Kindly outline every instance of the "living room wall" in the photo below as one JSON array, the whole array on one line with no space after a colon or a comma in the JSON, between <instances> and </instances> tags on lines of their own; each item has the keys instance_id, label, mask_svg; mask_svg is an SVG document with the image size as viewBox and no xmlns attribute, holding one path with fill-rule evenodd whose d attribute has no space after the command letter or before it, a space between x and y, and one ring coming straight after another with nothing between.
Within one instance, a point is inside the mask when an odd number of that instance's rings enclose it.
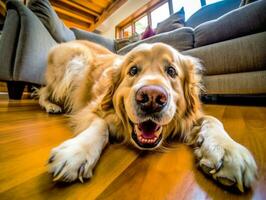
<instances>
[{"instance_id":1,"label":"living room wall","mask_svg":"<svg viewBox=\"0 0 266 200\"><path fill-rule=\"evenodd\" d=\"M147 3L150 0L135 0L133 1L128 1L115 12L100 25L100 26L96 29L100 31L102 36L112 39L116 38L115 37L115 27L123 20Z\"/></svg>"}]
</instances>

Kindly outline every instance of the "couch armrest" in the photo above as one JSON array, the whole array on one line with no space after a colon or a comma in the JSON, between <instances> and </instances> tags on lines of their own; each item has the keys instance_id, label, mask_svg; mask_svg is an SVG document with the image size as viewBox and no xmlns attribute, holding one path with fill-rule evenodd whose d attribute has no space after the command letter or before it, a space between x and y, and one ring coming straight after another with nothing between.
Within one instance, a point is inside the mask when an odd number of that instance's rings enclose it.
<instances>
[{"instance_id":1,"label":"couch armrest","mask_svg":"<svg viewBox=\"0 0 266 200\"><path fill-rule=\"evenodd\" d=\"M98 34L91 32L89 32L74 28L71 28L71 29L74 33L76 37L76 39L82 40L86 40L97 43L105 47L110 50L110 51L115 52L115 44L114 40L113 40L106 38L105 38Z\"/></svg>"},{"instance_id":2,"label":"couch armrest","mask_svg":"<svg viewBox=\"0 0 266 200\"><path fill-rule=\"evenodd\" d=\"M44 72L46 67L48 52L53 46L57 44L50 34L38 18L25 6L19 2L15 0L11 0L7 2L7 10L14 10L18 13L20 22L20 27L17 45L16 54L14 58L13 80L20 81L42 84L44 83Z\"/></svg>"}]
</instances>

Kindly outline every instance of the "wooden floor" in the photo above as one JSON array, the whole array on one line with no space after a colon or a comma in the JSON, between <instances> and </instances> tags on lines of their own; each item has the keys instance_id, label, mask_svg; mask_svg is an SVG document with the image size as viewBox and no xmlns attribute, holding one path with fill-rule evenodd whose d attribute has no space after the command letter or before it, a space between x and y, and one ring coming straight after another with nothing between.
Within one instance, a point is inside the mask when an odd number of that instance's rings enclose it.
<instances>
[{"instance_id":1,"label":"wooden floor","mask_svg":"<svg viewBox=\"0 0 266 200\"><path fill-rule=\"evenodd\" d=\"M138 199L220 199L224 200L233 199L266 199L266 107L208 105L204 106L206 112L220 119L233 138L240 143L246 146L254 155L259 168L259 179L254 189L242 194L233 193L222 189L204 176L196 167L191 149L183 144L178 144L167 152L163 153L155 152L139 152L127 147L116 144L107 146L94 172L94 177L85 183L65 184L53 183L51 178L46 171L46 162L50 149L72 136L65 117L58 115L49 115L39 108L37 102L32 100L14 101L0 100L0 199L30 199L113 199L117 200Z\"/></svg>"}]
</instances>

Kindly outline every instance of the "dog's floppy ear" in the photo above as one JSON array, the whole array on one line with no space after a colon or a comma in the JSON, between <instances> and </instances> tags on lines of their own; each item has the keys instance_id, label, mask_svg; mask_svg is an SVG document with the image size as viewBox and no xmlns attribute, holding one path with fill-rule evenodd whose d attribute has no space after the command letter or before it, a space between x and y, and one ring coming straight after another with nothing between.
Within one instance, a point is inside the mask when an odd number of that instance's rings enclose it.
<instances>
[{"instance_id":1,"label":"dog's floppy ear","mask_svg":"<svg viewBox=\"0 0 266 200\"><path fill-rule=\"evenodd\" d=\"M113 108L113 101L112 101L115 91L119 85L121 81L121 65L116 65L118 66L113 66L112 68L108 69L104 75L106 77L104 85L105 89L106 87L106 92L103 97L100 105L102 110L105 111L109 110L109 109Z\"/></svg>"},{"instance_id":2,"label":"dog's floppy ear","mask_svg":"<svg viewBox=\"0 0 266 200\"><path fill-rule=\"evenodd\" d=\"M200 101L199 96L202 89L201 80L202 66L200 60L196 58L189 56L182 56L182 62L184 69L185 74L184 79L184 87L183 85L184 94L187 106L187 114L192 114L199 110L200 106Z\"/></svg>"}]
</instances>

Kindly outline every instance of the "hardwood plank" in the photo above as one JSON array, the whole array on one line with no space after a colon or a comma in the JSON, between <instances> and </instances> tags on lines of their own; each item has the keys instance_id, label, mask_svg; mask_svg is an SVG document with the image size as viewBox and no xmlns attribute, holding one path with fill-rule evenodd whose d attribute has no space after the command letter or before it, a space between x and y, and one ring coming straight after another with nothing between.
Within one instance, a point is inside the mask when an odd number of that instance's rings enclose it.
<instances>
[{"instance_id":1,"label":"hardwood plank","mask_svg":"<svg viewBox=\"0 0 266 200\"><path fill-rule=\"evenodd\" d=\"M46 160L47 156L44 157L45 159L36 157L32 163L36 166L43 166L39 169L35 167L29 169L30 173L23 174L18 177L15 177L15 179L5 183L4 190L0 192L0 199L19 198L27 199L32 198L37 199L41 198L58 199L56 198L64 199L68 198L69 199L77 198L82 199L94 199L118 176L127 168L130 163L134 161L138 154L131 150L120 145L112 145L111 147L107 148L103 154L97 167L94 172L94 176L91 180L86 182L83 184L78 183L70 184L57 184L52 182L52 178L49 176L43 163L44 160ZM5 173L6 179L3 180L8 180L8 175L13 171L9 171L6 168ZM23 169L29 167L24 165ZM18 172L15 172L15 175L18 175ZM38 152L36 152L36 156L38 156ZM46 155L45 151L42 155ZM21 163L25 163L24 159ZM3 179L0 179L2 184Z\"/></svg>"},{"instance_id":2,"label":"hardwood plank","mask_svg":"<svg viewBox=\"0 0 266 200\"><path fill-rule=\"evenodd\" d=\"M206 178L195 166L191 150L181 144L176 148L164 154L150 153L147 155L138 158L96 199L118 199L122 194L125 199L252 199L265 199L266 197L266 144L265 140L266 128L265 119L266 121L266 107L227 106L218 105L205 105L204 107L207 112L221 120L224 124L225 128L236 141L246 146L254 155L259 167L259 178L255 188L242 195L226 191L216 185L213 181Z\"/></svg>"},{"instance_id":3,"label":"hardwood plank","mask_svg":"<svg viewBox=\"0 0 266 200\"><path fill-rule=\"evenodd\" d=\"M4 115L0 115L0 120L1 124L0 129L0 152L1 150L0 159L0 184L0 195L0 199L12 198L27 199L33 196L37 199L45 195L46 191L58 185L53 183L51 177L47 174L45 164L49 155L50 149L68 138L72 137L71 131L66 125L66 117L58 115L48 115L38 106L36 101L16 101L8 102L0 101L0 108L8 107L8 110L1 110L1 114L7 114L9 119L11 118L14 123L11 127L4 118ZM86 197L93 197L98 196L100 192L104 190L111 182L127 168L129 164L135 160L139 153L124 146L118 145L112 145L106 149L95 172L95 177L98 177L84 184L75 184L67 189L68 193L62 190L60 195L66 194L66 197L75 197L78 191L86 187ZM38 187L42 184L42 188ZM38 118L43 120L36 120Z\"/></svg>"},{"instance_id":4,"label":"hardwood plank","mask_svg":"<svg viewBox=\"0 0 266 200\"><path fill-rule=\"evenodd\" d=\"M229 192L219 187L211 180L207 178L197 169L192 150L184 144L175 143L165 152L140 152L124 145L114 144L108 146L104 151L99 163L95 168L93 178L85 183L64 184L54 183L48 173L45 164L51 148L72 137L71 129L67 125L68 119L63 115L49 115L40 108L37 101L30 100L14 101L0 100L0 199L108 199L227 199L266 199L266 143L265 139L266 129L266 107L218 105L203 105L205 113L215 116L223 122L225 128L236 141L244 145L253 153L259 168L259 177L258 182L253 189L243 194Z\"/></svg>"}]
</instances>

